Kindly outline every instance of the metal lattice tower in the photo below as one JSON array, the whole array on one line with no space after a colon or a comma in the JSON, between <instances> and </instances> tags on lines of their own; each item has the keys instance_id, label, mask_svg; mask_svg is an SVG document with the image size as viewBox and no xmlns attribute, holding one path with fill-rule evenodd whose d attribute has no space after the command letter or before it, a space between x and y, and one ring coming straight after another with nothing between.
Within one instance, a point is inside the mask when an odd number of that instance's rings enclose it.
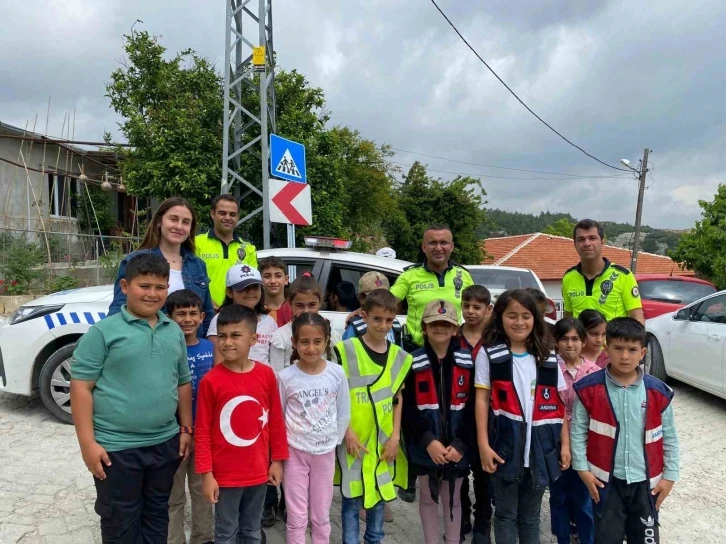
<instances>
[{"instance_id":1,"label":"metal lattice tower","mask_svg":"<svg viewBox=\"0 0 726 544\"><path fill-rule=\"evenodd\" d=\"M274 54L271 0L227 0L224 96L224 124L221 193L233 193L240 199L251 197L261 199L260 206L239 221L238 225L247 221L259 213L263 212L263 248L270 248L270 229L268 195L269 185L269 131L275 132ZM240 165L242 153L251 153L261 163L262 183L261 188L242 177ZM259 108L254 111L250 111L242 105L242 91L246 87L256 90L255 74L259 74ZM253 65L253 49L261 46L265 48L265 60L264 67ZM258 125L261 133L245 143L245 134ZM257 13L249 7L257 2Z\"/></svg>"}]
</instances>

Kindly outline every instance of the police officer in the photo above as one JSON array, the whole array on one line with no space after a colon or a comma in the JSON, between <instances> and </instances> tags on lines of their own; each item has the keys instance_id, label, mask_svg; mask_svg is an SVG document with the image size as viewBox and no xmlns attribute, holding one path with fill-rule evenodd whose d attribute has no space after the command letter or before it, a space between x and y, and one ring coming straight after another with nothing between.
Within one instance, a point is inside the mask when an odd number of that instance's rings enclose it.
<instances>
[{"instance_id":1,"label":"police officer","mask_svg":"<svg viewBox=\"0 0 726 544\"><path fill-rule=\"evenodd\" d=\"M256 268L258 266L255 246L239 237L234 231L237 225L239 213L239 205L235 197L229 194L222 194L214 198L212 202L211 215L213 226L208 232L200 234L195 237L196 253L206 264L210 282L210 290L215 310L225 301L225 280L227 271L234 265L244 263Z\"/></svg>"},{"instance_id":2,"label":"police officer","mask_svg":"<svg viewBox=\"0 0 726 544\"><path fill-rule=\"evenodd\" d=\"M625 267L612 263L602 256L604 234L600 224L590 219L583 219L576 224L573 234L575 248L580 258L580 263L568 270L562 279L562 293L564 304L565 316L577 317L584 309L593 309L599 311L609 321L617 317L631 317L644 324L644 315L637 283L631 271Z\"/></svg>"},{"instance_id":3,"label":"police officer","mask_svg":"<svg viewBox=\"0 0 726 544\"><path fill-rule=\"evenodd\" d=\"M405 350L412 352L424 345L421 319L426 305L433 300L444 300L451 303L457 309L457 314L461 316L461 297L463 289L474 284L468 270L451 261L450 256L454 249L453 234L448 226L441 224L434 224L425 229L421 248L426 257L422 263L411 265L404 270L390 290L400 301L405 300L408 305L406 324L408 335L405 341ZM410 503L415 500L415 476L409 472L409 489L399 491L399 498Z\"/></svg>"},{"instance_id":4,"label":"police officer","mask_svg":"<svg viewBox=\"0 0 726 544\"><path fill-rule=\"evenodd\" d=\"M421 247L425 257L424 262L408 266L389 290L400 300L406 300L408 307L406 326L409 336L406 347L410 352L424 345L421 321L425 306L433 300L440 299L452 303L461 316L461 296L463 289L474 284L468 270L451 261L450 256L455 247L451 230L447 225L433 224L425 230Z\"/></svg>"}]
</instances>

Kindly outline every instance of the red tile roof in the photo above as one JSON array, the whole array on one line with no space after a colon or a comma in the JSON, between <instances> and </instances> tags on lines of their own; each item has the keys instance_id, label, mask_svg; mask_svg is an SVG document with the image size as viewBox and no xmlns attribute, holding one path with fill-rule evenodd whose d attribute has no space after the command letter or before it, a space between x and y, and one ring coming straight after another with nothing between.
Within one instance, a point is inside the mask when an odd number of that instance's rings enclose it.
<instances>
[{"instance_id":1,"label":"red tile roof","mask_svg":"<svg viewBox=\"0 0 726 544\"><path fill-rule=\"evenodd\" d=\"M534 234L485 239L483 243L487 256L482 264L494 264L532 269L542 281L560 281L567 270L578 263L579 259L571 239L540 233ZM637 273L668 274L692 277L696 274L689 270L683 270L668 257L647 253L639 252ZM615 264L630 267L631 254L630 250L612 246L604 245L602 255Z\"/></svg>"}]
</instances>

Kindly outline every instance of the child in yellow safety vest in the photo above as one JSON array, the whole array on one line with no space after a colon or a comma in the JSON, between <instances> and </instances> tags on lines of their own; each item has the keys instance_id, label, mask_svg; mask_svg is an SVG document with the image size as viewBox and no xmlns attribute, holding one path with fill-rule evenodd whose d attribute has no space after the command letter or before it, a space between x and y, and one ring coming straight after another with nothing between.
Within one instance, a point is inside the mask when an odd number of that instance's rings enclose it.
<instances>
[{"instance_id":1,"label":"child in yellow safety vest","mask_svg":"<svg viewBox=\"0 0 726 544\"><path fill-rule=\"evenodd\" d=\"M351 404L351 421L343 442L337 449L335 484L341 486L343 544L359 544L359 511L362 506L366 512L366 529L363 541L369 544L377 544L383 540L384 504L396 498L395 486L406 489L408 474L406 458L399 444L402 406L400 392L412 362L411 356L386 338L395 320L398 301L387 289L377 289L368 293L362 309L362 316L367 326L366 334L338 343L335 348L336 354L348 380Z\"/></svg>"}]
</instances>

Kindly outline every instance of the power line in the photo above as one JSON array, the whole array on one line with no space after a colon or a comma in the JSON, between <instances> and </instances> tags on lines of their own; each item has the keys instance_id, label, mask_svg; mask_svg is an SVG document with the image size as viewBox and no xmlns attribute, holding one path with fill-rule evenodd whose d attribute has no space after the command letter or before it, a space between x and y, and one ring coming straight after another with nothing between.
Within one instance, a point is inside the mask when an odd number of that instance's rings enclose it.
<instances>
[{"instance_id":1,"label":"power line","mask_svg":"<svg viewBox=\"0 0 726 544\"><path fill-rule=\"evenodd\" d=\"M481 163L477 163L457 160L449 158L408 150L406 150L390 146L390 149L403 153L408 153L451 162L475 166L485 167L504 170L524 172L573 177L574 178L586 179L597 178L608 178L612 176L601 176L583 175L567 173L534 170L500 166Z\"/></svg>"},{"instance_id":2,"label":"power line","mask_svg":"<svg viewBox=\"0 0 726 544\"><path fill-rule=\"evenodd\" d=\"M519 177L493 176L483 174L459 172L435 169L430 168L426 165L427 172L432 172L449 174L473 177L477 177L491 179L517 180L522 181L575 181L588 178L563 178L533 177L529 178ZM616 179L627 177L627 173L626 175L602 176L599 178ZM389 161L390 163L406 167L412 167L412 164L402 163L394 161Z\"/></svg>"},{"instance_id":3,"label":"power line","mask_svg":"<svg viewBox=\"0 0 726 544\"><path fill-rule=\"evenodd\" d=\"M536 118L543 124L562 139L572 146L577 149L590 158L607 167L616 170L623 171L627 170L614 166L603 161L588 152L568 139L545 121L537 114L513 91L468 42L457 28L437 4L435 0L431 0L432 3L442 16L466 45L486 67L499 81L517 100L523 106Z\"/></svg>"}]
</instances>

